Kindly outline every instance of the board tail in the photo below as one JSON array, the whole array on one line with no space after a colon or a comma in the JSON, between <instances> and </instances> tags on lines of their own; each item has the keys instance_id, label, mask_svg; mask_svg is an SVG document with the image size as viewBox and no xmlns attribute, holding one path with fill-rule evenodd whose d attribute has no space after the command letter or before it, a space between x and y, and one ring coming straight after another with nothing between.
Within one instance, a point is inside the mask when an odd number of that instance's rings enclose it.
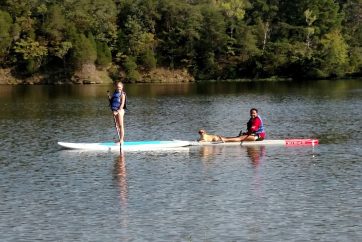
<instances>
[{"instance_id":1,"label":"board tail","mask_svg":"<svg viewBox=\"0 0 362 242\"><path fill-rule=\"evenodd\" d=\"M285 145L288 146L312 146L320 144L318 143L320 142L316 139L286 139L285 141Z\"/></svg>"}]
</instances>

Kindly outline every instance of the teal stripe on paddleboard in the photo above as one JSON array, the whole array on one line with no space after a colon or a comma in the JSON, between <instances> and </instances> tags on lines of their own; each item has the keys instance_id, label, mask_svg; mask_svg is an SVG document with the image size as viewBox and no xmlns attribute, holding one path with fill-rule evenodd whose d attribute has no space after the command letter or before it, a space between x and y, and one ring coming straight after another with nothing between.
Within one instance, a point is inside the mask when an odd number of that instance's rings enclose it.
<instances>
[{"instance_id":1,"label":"teal stripe on paddleboard","mask_svg":"<svg viewBox=\"0 0 362 242\"><path fill-rule=\"evenodd\" d=\"M177 143L177 141L128 141L124 142L125 147L126 146L130 146L145 145L165 144L170 144ZM112 142L102 142L104 143L99 143L99 145L110 147L108 146L116 146L116 143Z\"/></svg>"}]
</instances>

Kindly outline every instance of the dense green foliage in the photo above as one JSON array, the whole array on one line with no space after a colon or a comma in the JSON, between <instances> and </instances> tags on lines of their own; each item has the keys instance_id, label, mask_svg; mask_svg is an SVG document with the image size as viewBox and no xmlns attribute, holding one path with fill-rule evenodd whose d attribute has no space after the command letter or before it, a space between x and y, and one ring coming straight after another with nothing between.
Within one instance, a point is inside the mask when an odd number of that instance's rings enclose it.
<instances>
[{"instance_id":1,"label":"dense green foliage","mask_svg":"<svg viewBox=\"0 0 362 242\"><path fill-rule=\"evenodd\" d=\"M171 68L187 68L197 79L226 78L248 78L277 76L299 78L316 78L339 77L349 75L362 75L362 0L302 0L298 1L276 0L93 0L0 0L0 68L15 68L19 73L27 75L43 70L58 68L73 71L80 68L84 64L93 64L100 68L108 68L111 64L121 67L129 79L140 79L140 72L150 70L157 66Z\"/></svg>"}]
</instances>

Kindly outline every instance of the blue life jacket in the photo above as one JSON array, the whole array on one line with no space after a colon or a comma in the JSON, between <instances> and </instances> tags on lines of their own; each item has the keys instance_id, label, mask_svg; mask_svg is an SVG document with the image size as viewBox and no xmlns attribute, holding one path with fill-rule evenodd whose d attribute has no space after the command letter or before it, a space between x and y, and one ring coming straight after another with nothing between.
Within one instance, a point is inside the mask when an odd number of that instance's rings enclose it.
<instances>
[{"instance_id":1,"label":"blue life jacket","mask_svg":"<svg viewBox=\"0 0 362 242\"><path fill-rule=\"evenodd\" d=\"M119 110L119 109L121 105L121 97L124 93L125 96L125 100L124 107L122 108L127 109L126 102L127 101L126 94L125 92L119 92L117 89L113 94L110 100L110 106L112 111L115 111Z\"/></svg>"}]
</instances>

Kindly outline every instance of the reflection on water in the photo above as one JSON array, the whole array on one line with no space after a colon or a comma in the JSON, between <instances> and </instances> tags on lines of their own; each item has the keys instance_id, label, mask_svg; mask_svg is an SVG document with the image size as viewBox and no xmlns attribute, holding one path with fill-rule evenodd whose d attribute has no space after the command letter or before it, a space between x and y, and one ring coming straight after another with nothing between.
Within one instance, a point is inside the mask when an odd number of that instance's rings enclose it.
<instances>
[{"instance_id":1,"label":"reflection on water","mask_svg":"<svg viewBox=\"0 0 362 242\"><path fill-rule=\"evenodd\" d=\"M320 146L311 147L259 146L255 147L227 146L192 147L187 151L111 153L60 150L57 141L82 142L93 142L114 140L114 128L105 92L112 86L0 86L0 232L0 241L251 241L362 241L361 213L362 135L361 123L362 81L316 81L302 84L290 83L250 83L234 82L157 85L126 85L131 110L125 118L127 140L167 140L174 139L197 140L197 130L202 127L211 132L233 136L248 120L250 107L258 107L268 130L268 139L299 138L319 138Z\"/></svg>"},{"instance_id":2,"label":"reflection on water","mask_svg":"<svg viewBox=\"0 0 362 242\"><path fill-rule=\"evenodd\" d=\"M129 225L128 204L128 191L127 174L126 163L125 154L121 153L116 159L114 162L114 176L117 182L118 187L119 191L120 207L120 212L121 228L126 231L123 233L127 235ZM123 241L128 241L128 238L123 238Z\"/></svg>"},{"instance_id":3,"label":"reflection on water","mask_svg":"<svg viewBox=\"0 0 362 242\"><path fill-rule=\"evenodd\" d=\"M159 84L125 84L125 89L129 97L150 97L204 95L237 94L241 94L246 93L263 95L261 94L272 93L277 94L282 99L284 94L293 93L300 95L307 95L324 97L325 96L336 98L341 98L347 95L351 89L355 93L362 93L360 85L361 80L334 80L336 81L324 80L326 81L294 82L240 82L236 81L230 82L214 82L186 83L177 84L173 83ZM3 98L34 100L38 100L41 98L50 100L67 97L88 98L93 98L98 97L105 98L107 90L113 90L113 85L69 85L55 86L47 85L25 86L21 85L17 86L0 85L0 100Z\"/></svg>"},{"instance_id":4,"label":"reflection on water","mask_svg":"<svg viewBox=\"0 0 362 242\"><path fill-rule=\"evenodd\" d=\"M128 201L127 202L128 197L128 193L127 176L126 164L125 155L123 154L119 156L115 162L115 166L114 169L117 182L119 187L120 195L120 201L121 207L125 210L126 210Z\"/></svg>"},{"instance_id":5,"label":"reflection on water","mask_svg":"<svg viewBox=\"0 0 362 242\"><path fill-rule=\"evenodd\" d=\"M266 151L266 147L264 146L248 146L247 148L246 146L247 155L250 159L252 166L253 164L254 170L253 183L254 191L257 195L259 197L263 196L261 188L262 179L260 169L264 161L264 159Z\"/></svg>"},{"instance_id":6,"label":"reflection on water","mask_svg":"<svg viewBox=\"0 0 362 242\"><path fill-rule=\"evenodd\" d=\"M208 146L207 145L203 146L197 147L197 150L200 155L203 159L205 161L212 160L219 154L230 151L246 151L246 155L249 159L254 168L258 168L262 163L264 157L266 153L266 147L264 146L259 145L253 146L232 146L214 145L210 145Z\"/></svg>"},{"instance_id":7,"label":"reflection on water","mask_svg":"<svg viewBox=\"0 0 362 242\"><path fill-rule=\"evenodd\" d=\"M214 158L215 155L221 153L226 148L222 146L201 146L196 150L198 150L201 157L206 161Z\"/></svg>"},{"instance_id":8,"label":"reflection on water","mask_svg":"<svg viewBox=\"0 0 362 242\"><path fill-rule=\"evenodd\" d=\"M232 151L244 151L246 152L245 156L249 158L250 162L256 170L262 165L266 152L266 147L264 146L258 145L254 146L248 145L250 146L231 146L215 145L212 145L208 146L202 146L198 147L198 150L200 155L203 159L205 161L211 160L215 158L216 155L229 152Z\"/></svg>"},{"instance_id":9,"label":"reflection on water","mask_svg":"<svg viewBox=\"0 0 362 242\"><path fill-rule=\"evenodd\" d=\"M266 146L231 146L215 145L210 146L201 146L197 148L198 153L201 157L205 168L209 167L211 163L216 162L216 160L220 159L220 155L230 154L234 153L239 154L240 158L234 160L242 160L244 155L248 158L250 163L254 169L253 176L253 183L252 181L253 190L258 196L262 196L261 186L262 178L260 172L261 167L264 163L266 151Z\"/></svg>"},{"instance_id":10,"label":"reflection on water","mask_svg":"<svg viewBox=\"0 0 362 242\"><path fill-rule=\"evenodd\" d=\"M246 147L247 152L247 156L250 158L251 162L255 168L258 168L261 164L265 155L266 150L265 146L250 146Z\"/></svg>"}]
</instances>

